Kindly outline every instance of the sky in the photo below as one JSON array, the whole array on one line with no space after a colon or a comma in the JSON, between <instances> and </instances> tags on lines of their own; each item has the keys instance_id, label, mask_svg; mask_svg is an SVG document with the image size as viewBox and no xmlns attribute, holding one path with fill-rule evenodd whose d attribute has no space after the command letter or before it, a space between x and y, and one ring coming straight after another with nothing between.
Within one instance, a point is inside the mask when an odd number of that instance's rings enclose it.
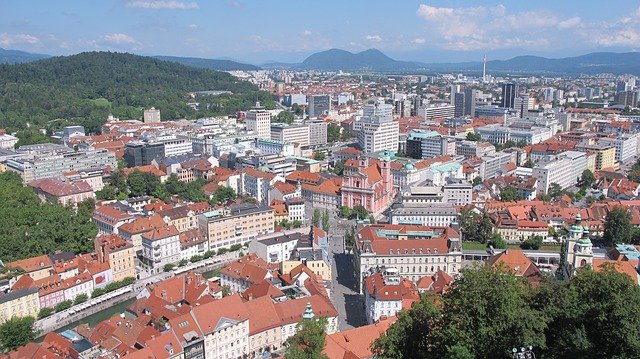
<instances>
[{"instance_id":1,"label":"sky","mask_svg":"<svg viewBox=\"0 0 640 359\"><path fill-rule=\"evenodd\" d=\"M0 47L54 55L65 55L88 51L110 51L129 52L144 55L165 55L210 58L229 58L256 64L270 61L299 62L312 53L333 48L339 48L354 52L375 48L396 59L429 62L481 61L485 53L488 59L505 59L520 55L537 55L556 58L601 51L627 52L640 50L640 2L636 0L596 1L592 0L482 1L458 0L441 1L379 0L112 0L0 0Z\"/></svg>"}]
</instances>

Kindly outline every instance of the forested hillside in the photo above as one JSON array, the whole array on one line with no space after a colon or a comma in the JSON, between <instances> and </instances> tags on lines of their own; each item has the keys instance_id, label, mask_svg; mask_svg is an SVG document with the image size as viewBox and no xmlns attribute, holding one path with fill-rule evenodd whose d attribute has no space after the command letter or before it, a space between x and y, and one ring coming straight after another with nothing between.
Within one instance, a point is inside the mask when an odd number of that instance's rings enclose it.
<instances>
[{"instance_id":1,"label":"forested hillside","mask_svg":"<svg viewBox=\"0 0 640 359\"><path fill-rule=\"evenodd\" d=\"M252 84L238 80L227 73L191 67L147 57L121 53L101 52L90 52L66 57L56 57L24 64L0 65L0 126L14 130L26 127L27 123L54 130L69 124L82 124L90 132L96 132L109 113L121 118L134 119L142 118L142 108L155 107L161 109L162 119L192 118L220 114L231 114L251 107L257 97L268 106L273 106L273 101L268 93L258 91ZM187 106L189 92L203 90L228 90L234 94L214 97L197 97L201 110L196 111Z\"/></svg>"},{"instance_id":2,"label":"forested hillside","mask_svg":"<svg viewBox=\"0 0 640 359\"><path fill-rule=\"evenodd\" d=\"M30 187L23 186L21 178L15 173L11 172L0 173L0 259L5 262L39 255L52 253L56 250L69 251L77 253L91 251L93 247L93 240L97 234L97 226L90 221L94 205L93 201L88 201L79 205L77 212L72 208L50 203L41 203Z\"/></svg>"}]
</instances>

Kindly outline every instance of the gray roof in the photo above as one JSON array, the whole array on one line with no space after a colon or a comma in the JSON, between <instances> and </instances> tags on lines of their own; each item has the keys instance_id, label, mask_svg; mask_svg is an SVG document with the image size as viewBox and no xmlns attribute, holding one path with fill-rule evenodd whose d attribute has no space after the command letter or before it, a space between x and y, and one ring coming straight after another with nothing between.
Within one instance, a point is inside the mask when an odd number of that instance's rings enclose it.
<instances>
[{"instance_id":1,"label":"gray roof","mask_svg":"<svg viewBox=\"0 0 640 359\"><path fill-rule=\"evenodd\" d=\"M27 289L22 289L10 292L0 296L0 304L3 303L9 302L15 299L32 294L37 293L39 289L35 288L25 288Z\"/></svg>"}]
</instances>

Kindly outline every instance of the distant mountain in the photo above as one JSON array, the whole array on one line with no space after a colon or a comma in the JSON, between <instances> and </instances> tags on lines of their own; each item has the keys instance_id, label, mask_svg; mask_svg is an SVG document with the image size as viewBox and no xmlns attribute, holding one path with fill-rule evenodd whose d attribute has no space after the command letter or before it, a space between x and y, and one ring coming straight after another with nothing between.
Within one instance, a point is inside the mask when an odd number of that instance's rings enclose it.
<instances>
[{"instance_id":1,"label":"distant mountain","mask_svg":"<svg viewBox=\"0 0 640 359\"><path fill-rule=\"evenodd\" d=\"M636 52L621 53L605 52L598 52L579 56L554 59L536 56L519 56L506 60L492 60L487 62L487 73L556 74L594 74L598 73L631 74L640 75L640 53ZM424 65L429 71L469 71L478 73L482 71L482 62L452 63L430 63Z\"/></svg>"},{"instance_id":2,"label":"distant mountain","mask_svg":"<svg viewBox=\"0 0 640 359\"><path fill-rule=\"evenodd\" d=\"M603 52L598 52L579 56L556 59L552 59L534 56L520 56L504 61L489 61L487 65L489 69L500 71L517 71L540 72L577 74L582 73L586 74L605 73L623 74L627 73L634 74L640 74L640 53L636 52L621 53Z\"/></svg>"},{"instance_id":3,"label":"distant mountain","mask_svg":"<svg viewBox=\"0 0 640 359\"><path fill-rule=\"evenodd\" d=\"M399 61L391 58L376 49L371 49L357 53L352 53L344 50L336 49L331 49L313 54L306 58L297 68L309 70L319 70L332 71L343 70L347 71L354 70L391 71L416 70L424 67L424 64L416 62Z\"/></svg>"},{"instance_id":4,"label":"distant mountain","mask_svg":"<svg viewBox=\"0 0 640 359\"><path fill-rule=\"evenodd\" d=\"M38 60L50 57L49 55L31 53L17 50L9 50L0 48L0 63L6 63L10 64L19 63L24 63Z\"/></svg>"},{"instance_id":5,"label":"distant mountain","mask_svg":"<svg viewBox=\"0 0 640 359\"><path fill-rule=\"evenodd\" d=\"M185 57L163 56L155 56L153 57L161 60L175 62L187 66L222 71L233 71L237 70L246 71L251 71L260 70L261 68L255 65L247 64L225 59L209 59Z\"/></svg>"}]
</instances>

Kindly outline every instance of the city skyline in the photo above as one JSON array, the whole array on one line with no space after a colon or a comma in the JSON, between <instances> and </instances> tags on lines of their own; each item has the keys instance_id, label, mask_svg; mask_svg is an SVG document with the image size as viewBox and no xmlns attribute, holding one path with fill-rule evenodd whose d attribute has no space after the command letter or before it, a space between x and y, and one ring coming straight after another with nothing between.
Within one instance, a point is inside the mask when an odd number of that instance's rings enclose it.
<instances>
[{"instance_id":1,"label":"city skyline","mask_svg":"<svg viewBox=\"0 0 640 359\"><path fill-rule=\"evenodd\" d=\"M293 1L263 2L236 0L209 2L194 0L120 0L108 2L89 3L78 1L69 1L62 3L42 3L34 1L5 1L0 6L0 47L54 55L66 55L86 51L102 50L128 52L144 55L166 55L208 58L228 58L251 63L263 63L267 61L299 62L312 53L333 48L355 52L376 48L396 59L429 62L481 61L484 54L490 59L504 59L519 55L537 55L555 58L582 54L595 51L636 51L640 45L640 8L635 1L619 1L605 6L594 1L583 1L578 8L574 3L541 1L535 4L468 1L417 1L394 3L375 1L363 3L311 2L302 4Z\"/></svg>"}]
</instances>

